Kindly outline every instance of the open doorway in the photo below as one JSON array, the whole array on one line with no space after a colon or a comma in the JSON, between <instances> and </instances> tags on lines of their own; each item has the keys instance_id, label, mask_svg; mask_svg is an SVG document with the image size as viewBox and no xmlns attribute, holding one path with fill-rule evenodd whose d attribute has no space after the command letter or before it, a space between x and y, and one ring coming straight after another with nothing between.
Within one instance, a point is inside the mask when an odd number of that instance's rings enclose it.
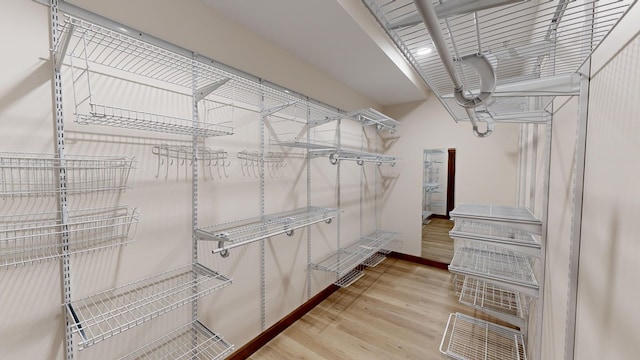
<instances>
[{"instance_id":1,"label":"open doorway","mask_svg":"<svg viewBox=\"0 0 640 360\"><path fill-rule=\"evenodd\" d=\"M421 256L426 259L442 263L449 264L453 256L453 241L449 236L449 232L453 227L453 221L449 220L449 212L454 208L455 194L455 165L456 149L425 149L423 155L422 224L422 247Z\"/></svg>"}]
</instances>

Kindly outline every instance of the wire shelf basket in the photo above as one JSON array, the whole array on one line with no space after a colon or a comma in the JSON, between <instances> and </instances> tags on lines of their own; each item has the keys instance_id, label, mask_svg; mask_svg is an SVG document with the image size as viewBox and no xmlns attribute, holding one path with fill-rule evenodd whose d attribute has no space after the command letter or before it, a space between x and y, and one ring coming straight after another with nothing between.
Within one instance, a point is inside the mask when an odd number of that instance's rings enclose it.
<instances>
[{"instance_id":1,"label":"wire shelf basket","mask_svg":"<svg viewBox=\"0 0 640 360\"><path fill-rule=\"evenodd\" d=\"M450 216L455 220L461 219L470 220L478 222L489 222L497 225L511 227L531 232L537 234L541 234L542 230L542 222L533 215L530 210L526 208L487 204L460 204L450 212Z\"/></svg>"},{"instance_id":2,"label":"wire shelf basket","mask_svg":"<svg viewBox=\"0 0 640 360\"><path fill-rule=\"evenodd\" d=\"M479 222L460 219L455 222L454 228L448 234L456 240L471 241L477 241L530 255L540 257L541 246L535 235L527 231L505 226L501 226L496 224Z\"/></svg>"},{"instance_id":3,"label":"wire shelf basket","mask_svg":"<svg viewBox=\"0 0 640 360\"><path fill-rule=\"evenodd\" d=\"M120 358L119 360L183 360L188 359L201 360L216 360L224 358L233 351L234 346L228 343L224 338L210 330L200 322L196 320L186 325L181 327L137 350Z\"/></svg>"},{"instance_id":4,"label":"wire shelf basket","mask_svg":"<svg viewBox=\"0 0 640 360\"><path fill-rule=\"evenodd\" d=\"M370 266L374 266L383 260L386 253L388 253L388 247L398 235L398 233L389 231L377 230L353 243L330 254L317 262L310 264L311 269L336 273L337 278L341 279L355 269L362 265Z\"/></svg>"},{"instance_id":5,"label":"wire shelf basket","mask_svg":"<svg viewBox=\"0 0 640 360\"><path fill-rule=\"evenodd\" d=\"M550 116L543 109L556 95L573 95L575 90L571 75L577 72L585 61L635 2L631 1L608 0L604 1L589 0L567 1L563 0L541 1L526 1L502 0L504 1L456 3L457 7L441 2L432 2L439 23L434 25L444 34L446 47L454 60L455 70L469 93L477 94L480 86L480 77L477 70L459 60L468 55L481 54L488 59L495 72L496 86L493 95L494 102L486 106L496 122L542 122ZM455 120L469 120L464 110L453 98L454 84L434 47L434 43L413 0L362 0L410 64L440 99ZM534 98L544 96L540 102Z\"/></svg>"},{"instance_id":6,"label":"wire shelf basket","mask_svg":"<svg viewBox=\"0 0 640 360\"><path fill-rule=\"evenodd\" d=\"M525 316L528 315L529 305L526 297L515 291L508 289L470 277L464 276L460 289L459 302L467 305L496 317L521 328L525 325Z\"/></svg>"},{"instance_id":7,"label":"wire shelf basket","mask_svg":"<svg viewBox=\"0 0 640 360\"><path fill-rule=\"evenodd\" d=\"M282 234L286 234L292 236L295 230L307 226L322 222L329 223L338 215L339 209L314 207L305 208L237 221L213 226L198 228L195 232L199 240L219 241L219 247L212 252L215 253L222 252L223 254L229 249L247 244Z\"/></svg>"},{"instance_id":8,"label":"wire shelf basket","mask_svg":"<svg viewBox=\"0 0 640 360\"><path fill-rule=\"evenodd\" d=\"M537 297L539 288L531 263L532 259L528 256L502 249L485 246L472 247L470 246L463 246L456 249L452 261L448 268L450 272L475 278L486 281L499 286L517 291L530 296Z\"/></svg>"},{"instance_id":9,"label":"wire shelf basket","mask_svg":"<svg viewBox=\"0 0 640 360\"><path fill-rule=\"evenodd\" d=\"M80 337L79 349L83 349L182 306L204 296L219 290L231 284L232 280L197 263L162 273L82 299L74 301L65 305L71 330Z\"/></svg>"},{"instance_id":10,"label":"wire shelf basket","mask_svg":"<svg viewBox=\"0 0 640 360\"><path fill-rule=\"evenodd\" d=\"M526 348L523 334L516 330L505 327L458 313L451 313L440 346L440 351L451 359L462 360L505 360L509 359L518 360L526 360Z\"/></svg>"},{"instance_id":11,"label":"wire shelf basket","mask_svg":"<svg viewBox=\"0 0 640 360\"><path fill-rule=\"evenodd\" d=\"M59 169L66 168L67 193L110 192L123 191L129 187L128 182L131 171L136 163L135 159L122 157L68 156L63 160L52 154L22 153L0 153L0 197L25 197L52 196L58 194Z\"/></svg>"},{"instance_id":12,"label":"wire shelf basket","mask_svg":"<svg viewBox=\"0 0 640 360\"><path fill-rule=\"evenodd\" d=\"M0 217L0 268L9 266L30 264L63 256L62 241L62 234L67 233L69 237L68 254L82 253L122 245L132 241L139 218L138 210L124 206L114 208L92 209L69 211L66 229L60 224L61 212L54 212L34 214L14 215Z\"/></svg>"}]
</instances>

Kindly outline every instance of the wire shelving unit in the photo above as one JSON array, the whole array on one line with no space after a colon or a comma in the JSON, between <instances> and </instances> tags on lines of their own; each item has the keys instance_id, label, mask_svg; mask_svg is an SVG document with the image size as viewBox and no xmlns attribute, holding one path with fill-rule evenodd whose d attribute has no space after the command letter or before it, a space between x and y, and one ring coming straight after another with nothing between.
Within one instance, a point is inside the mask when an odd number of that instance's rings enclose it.
<instances>
[{"instance_id":1,"label":"wire shelving unit","mask_svg":"<svg viewBox=\"0 0 640 360\"><path fill-rule=\"evenodd\" d=\"M52 196L59 193L57 182L58 172L63 166L66 170L67 182L67 193L114 192L127 190L131 170L135 168L136 161L132 158L120 157L75 156L67 155L62 161L56 156L52 154L24 153L0 153L0 197L27 197Z\"/></svg>"},{"instance_id":2,"label":"wire shelving unit","mask_svg":"<svg viewBox=\"0 0 640 360\"><path fill-rule=\"evenodd\" d=\"M328 255L315 263L310 264L311 269L335 273L338 280L335 284L342 287L346 287L356 281L362 274L363 266L373 267L381 262L389 251L389 246L398 235L396 232L377 230L369 234L362 237L357 241Z\"/></svg>"},{"instance_id":3,"label":"wire shelving unit","mask_svg":"<svg viewBox=\"0 0 640 360\"><path fill-rule=\"evenodd\" d=\"M232 280L200 264L196 263L139 280L86 298L73 301L65 306L72 331L80 337L78 346L80 350L100 342L129 329L196 300L201 297L219 290L231 284Z\"/></svg>"},{"instance_id":4,"label":"wire shelving unit","mask_svg":"<svg viewBox=\"0 0 640 360\"><path fill-rule=\"evenodd\" d=\"M481 243L486 244L529 255L539 257L541 246L537 236L530 232L515 228L488 223L478 222L464 219L460 219L455 222L454 228L448 233L454 240L469 241L475 241Z\"/></svg>"},{"instance_id":5,"label":"wire shelving unit","mask_svg":"<svg viewBox=\"0 0 640 360\"><path fill-rule=\"evenodd\" d=\"M516 228L538 234L542 234L542 222L533 215L530 210L526 208L486 204L459 204L455 209L450 212L450 216L455 220L462 219L471 220L477 222L488 222L497 225Z\"/></svg>"},{"instance_id":6,"label":"wire shelving unit","mask_svg":"<svg viewBox=\"0 0 640 360\"><path fill-rule=\"evenodd\" d=\"M518 360L527 360L524 337L519 331L505 327L458 313L452 313L449 317L446 330L443 336L440 347L440 351L451 359L462 360L505 360L509 359Z\"/></svg>"},{"instance_id":7,"label":"wire shelving unit","mask_svg":"<svg viewBox=\"0 0 640 360\"><path fill-rule=\"evenodd\" d=\"M525 316L528 315L528 299L519 293L484 281L469 277L463 277L460 289L459 302L470 306L516 326L522 329L525 324Z\"/></svg>"},{"instance_id":8,"label":"wire shelving unit","mask_svg":"<svg viewBox=\"0 0 640 360\"><path fill-rule=\"evenodd\" d=\"M485 246L469 246L466 245L458 247L455 251L454 256L448 268L451 273L462 275L478 279L534 297L537 297L539 288L532 266L532 259L528 256L502 249Z\"/></svg>"},{"instance_id":9,"label":"wire shelving unit","mask_svg":"<svg viewBox=\"0 0 640 360\"><path fill-rule=\"evenodd\" d=\"M257 217L213 226L197 228L195 232L199 240L210 241L218 241L219 247L212 252L225 254L230 249L235 247L249 244L264 239L282 234L292 235L296 229L322 222L329 223L338 215L339 209L315 207L307 207L299 209Z\"/></svg>"},{"instance_id":10,"label":"wire shelving unit","mask_svg":"<svg viewBox=\"0 0 640 360\"><path fill-rule=\"evenodd\" d=\"M200 322L196 320L186 325L181 327L137 350L120 358L119 360L173 360L196 359L218 360L224 358L233 351L234 346L228 343L224 338L210 330Z\"/></svg>"},{"instance_id":11,"label":"wire shelving unit","mask_svg":"<svg viewBox=\"0 0 640 360\"><path fill-rule=\"evenodd\" d=\"M112 208L77 210L69 212L65 231L62 226L60 212L14 215L0 217L0 268L9 266L30 264L62 256L61 235L66 232L69 237L69 245L68 254L81 253L123 245L132 241L139 218L139 210L124 206Z\"/></svg>"}]
</instances>

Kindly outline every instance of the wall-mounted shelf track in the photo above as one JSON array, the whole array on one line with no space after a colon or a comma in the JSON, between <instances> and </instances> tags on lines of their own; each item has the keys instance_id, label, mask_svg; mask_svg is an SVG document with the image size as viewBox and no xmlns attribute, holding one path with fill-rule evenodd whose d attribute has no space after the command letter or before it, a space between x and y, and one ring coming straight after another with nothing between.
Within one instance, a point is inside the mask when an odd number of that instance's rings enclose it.
<instances>
[{"instance_id":1,"label":"wall-mounted shelf track","mask_svg":"<svg viewBox=\"0 0 640 360\"><path fill-rule=\"evenodd\" d=\"M362 270L361 265L374 266L380 263L384 258L384 254L388 253L389 246L398 235L396 232L377 230L369 234L362 237L357 241L343 248L338 249L335 253L330 254L326 257L310 265L311 269L335 273L337 278L336 285L341 286L349 285L355 281L354 279Z\"/></svg>"},{"instance_id":2,"label":"wall-mounted shelf track","mask_svg":"<svg viewBox=\"0 0 640 360\"><path fill-rule=\"evenodd\" d=\"M57 212L4 216L0 218L0 268L16 265L29 264L62 256L61 237L63 233L61 225L61 214ZM139 218L138 210L123 206L112 208L77 210L68 212L67 231L69 238L68 254L87 252L122 245L132 241Z\"/></svg>"},{"instance_id":3,"label":"wall-mounted shelf track","mask_svg":"<svg viewBox=\"0 0 640 360\"><path fill-rule=\"evenodd\" d=\"M491 223L479 222L463 219L458 219L449 234L454 240L468 241L469 242L475 241L482 243L533 256L540 257L541 246L537 235L523 230Z\"/></svg>"},{"instance_id":4,"label":"wall-mounted shelf track","mask_svg":"<svg viewBox=\"0 0 640 360\"><path fill-rule=\"evenodd\" d=\"M511 324L523 329L525 322L525 316L528 315L528 299L519 293L490 283L473 278L464 276L460 288L459 302L470 306Z\"/></svg>"},{"instance_id":5,"label":"wall-mounted shelf track","mask_svg":"<svg viewBox=\"0 0 640 360\"><path fill-rule=\"evenodd\" d=\"M294 230L321 222L329 223L338 215L339 209L314 207L304 208L299 209L217 225L213 226L197 228L195 232L199 240L212 241L219 241L219 247L212 251L215 253L222 252L223 254L229 249L247 244L282 234L293 235Z\"/></svg>"},{"instance_id":6,"label":"wall-mounted shelf track","mask_svg":"<svg viewBox=\"0 0 640 360\"><path fill-rule=\"evenodd\" d=\"M465 315L458 313L452 313L449 317L446 330L443 336L440 347L440 351L451 359L462 360L526 360L526 350L524 337L519 331Z\"/></svg>"},{"instance_id":7,"label":"wall-mounted shelf track","mask_svg":"<svg viewBox=\"0 0 640 360\"><path fill-rule=\"evenodd\" d=\"M515 207L487 204L461 204L451 211L450 215L454 220L463 219L471 220L477 222L489 222L498 225L516 228L531 232L535 234L542 234L542 222L533 215L529 209L520 207Z\"/></svg>"},{"instance_id":8,"label":"wall-mounted shelf track","mask_svg":"<svg viewBox=\"0 0 640 360\"><path fill-rule=\"evenodd\" d=\"M475 278L537 298L539 287L532 266L532 259L528 256L502 249L485 246L470 246L464 245L458 247L455 251L454 256L448 268L450 272L457 274Z\"/></svg>"},{"instance_id":9,"label":"wall-mounted shelf track","mask_svg":"<svg viewBox=\"0 0 640 360\"><path fill-rule=\"evenodd\" d=\"M232 281L224 276L200 264L197 263L159 274L82 299L74 301L66 305L67 315L72 331L80 337L78 348L83 349L189 303L203 296L207 295L230 285Z\"/></svg>"},{"instance_id":10,"label":"wall-mounted shelf track","mask_svg":"<svg viewBox=\"0 0 640 360\"><path fill-rule=\"evenodd\" d=\"M311 156L317 157L321 156L325 157L329 157L330 162L335 165L342 160L355 161L358 165L362 165L365 163L374 163L378 165L387 164L394 167L397 161L397 157L384 154L379 154L350 150L313 150L309 152Z\"/></svg>"},{"instance_id":11,"label":"wall-mounted shelf track","mask_svg":"<svg viewBox=\"0 0 640 360\"><path fill-rule=\"evenodd\" d=\"M401 124L401 123L382 113L372 108L362 109L351 112L345 115L359 121L365 126L376 126L378 130L388 130L394 132Z\"/></svg>"},{"instance_id":12,"label":"wall-mounted shelf track","mask_svg":"<svg viewBox=\"0 0 640 360\"><path fill-rule=\"evenodd\" d=\"M66 170L67 186L66 190L67 194L98 192L106 192L123 191L129 187L128 182L131 171L136 163L132 158L120 157L72 156L67 154L63 162L53 154L19 153L6 153L0 153L0 196L4 197L11 196L31 197L56 195L59 191L57 183L58 171L63 166Z\"/></svg>"},{"instance_id":13,"label":"wall-mounted shelf track","mask_svg":"<svg viewBox=\"0 0 640 360\"><path fill-rule=\"evenodd\" d=\"M233 351L234 346L230 344L223 338L210 330L200 322L196 320L162 337L135 351L120 358L119 360L175 360L198 359L216 360L224 358Z\"/></svg>"}]
</instances>

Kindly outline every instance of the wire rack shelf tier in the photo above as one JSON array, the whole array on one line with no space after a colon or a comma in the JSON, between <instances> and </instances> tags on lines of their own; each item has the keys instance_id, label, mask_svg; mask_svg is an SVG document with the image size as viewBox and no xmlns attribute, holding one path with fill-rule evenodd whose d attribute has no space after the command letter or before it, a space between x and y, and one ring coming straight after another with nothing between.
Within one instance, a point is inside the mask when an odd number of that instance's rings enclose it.
<instances>
[{"instance_id":1,"label":"wire rack shelf tier","mask_svg":"<svg viewBox=\"0 0 640 360\"><path fill-rule=\"evenodd\" d=\"M63 255L61 243L61 235L66 232L69 236L69 245L68 254L83 253L123 245L132 241L139 218L139 210L124 206L113 208L91 209L69 211L66 229L61 226L61 212L54 212L4 216L0 218L0 268L17 265L30 264L59 257Z\"/></svg>"},{"instance_id":2,"label":"wire rack shelf tier","mask_svg":"<svg viewBox=\"0 0 640 360\"><path fill-rule=\"evenodd\" d=\"M532 259L528 256L502 249L485 246L465 246L457 247L454 253L454 256L448 268L450 272L457 274L474 278L522 293L529 296L538 297L539 286L534 273L532 265Z\"/></svg>"},{"instance_id":3,"label":"wire rack shelf tier","mask_svg":"<svg viewBox=\"0 0 640 360\"><path fill-rule=\"evenodd\" d=\"M367 108L354 111L347 114L347 116L359 121L366 126L370 126L375 125L378 130L386 130L395 131L401 124L401 123L382 113L376 110L371 108Z\"/></svg>"},{"instance_id":4,"label":"wire rack shelf tier","mask_svg":"<svg viewBox=\"0 0 640 360\"><path fill-rule=\"evenodd\" d=\"M76 120L79 124L88 125L96 125L165 133L170 134L208 137L229 135L233 135L233 128L225 126L207 123L200 121L199 127L194 127L192 119L181 118L106 105L96 104L91 103L88 115L79 114Z\"/></svg>"},{"instance_id":5,"label":"wire rack shelf tier","mask_svg":"<svg viewBox=\"0 0 640 360\"><path fill-rule=\"evenodd\" d=\"M60 21L59 30L61 40L53 46L56 53L63 53L83 62L95 64L156 81L162 82L180 87L188 94L192 93L194 78L200 87L198 93L207 93L207 85L215 88L213 97L223 99L232 105L256 109L289 104L310 119L310 124L315 126L344 117L340 111L300 96L296 96L290 91L273 84L262 83L255 79L251 79L226 70L207 59L189 52L178 53L145 40L143 35L128 31L120 32L65 14L64 21ZM63 40L68 37L68 44Z\"/></svg>"},{"instance_id":6,"label":"wire rack shelf tier","mask_svg":"<svg viewBox=\"0 0 640 360\"><path fill-rule=\"evenodd\" d=\"M282 146L287 147L300 148L314 150L334 150L337 148L336 145L328 142L324 142L304 139L296 139L298 138L290 140L282 140L278 141L274 140L270 141L270 144Z\"/></svg>"},{"instance_id":7,"label":"wire rack shelf tier","mask_svg":"<svg viewBox=\"0 0 640 360\"><path fill-rule=\"evenodd\" d=\"M231 248L247 244L282 234L293 235L294 230L321 222L329 223L338 215L339 209L314 207L307 207L299 209L238 221L196 229L196 234L199 240L219 241L219 248L213 251L215 253L224 251Z\"/></svg>"},{"instance_id":8,"label":"wire rack shelf tier","mask_svg":"<svg viewBox=\"0 0 640 360\"><path fill-rule=\"evenodd\" d=\"M358 266L345 274L333 283L342 288L348 287L364 276L364 272L362 266Z\"/></svg>"},{"instance_id":9,"label":"wire rack shelf tier","mask_svg":"<svg viewBox=\"0 0 640 360\"><path fill-rule=\"evenodd\" d=\"M389 246L399 233L381 230L376 231L345 247L340 249L315 263L310 264L311 269L337 273L337 278L341 279L355 269L364 264L370 266L375 266L378 254L383 256Z\"/></svg>"},{"instance_id":10,"label":"wire rack shelf tier","mask_svg":"<svg viewBox=\"0 0 640 360\"><path fill-rule=\"evenodd\" d=\"M194 321L184 326L183 326L137 350L120 358L119 360L184 360L189 359L216 360L224 358L233 351L234 346L228 343L224 338L210 330L199 321Z\"/></svg>"},{"instance_id":11,"label":"wire rack shelf tier","mask_svg":"<svg viewBox=\"0 0 640 360\"><path fill-rule=\"evenodd\" d=\"M526 360L526 348L523 334L516 330L505 327L489 322L458 313L451 313L440 346L440 351L451 359L462 360L504 360L508 359L519 360Z\"/></svg>"},{"instance_id":12,"label":"wire rack shelf tier","mask_svg":"<svg viewBox=\"0 0 640 360\"><path fill-rule=\"evenodd\" d=\"M67 193L111 192L122 191L129 187L129 177L137 162L133 158L117 157L76 156L67 155L64 160L60 160L56 155L31 153L0 153L0 197L25 197L52 196L58 194L58 173L61 168L66 168L67 186Z\"/></svg>"},{"instance_id":13,"label":"wire rack shelf tier","mask_svg":"<svg viewBox=\"0 0 640 360\"><path fill-rule=\"evenodd\" d=\"M541 246L537 236L529 232L515 228L488 223L460 219L455 222L453 229L448 233L454 240L469 241L477 241L482 243L533 256L540 257Z\"/></svg>"},{"instance_id":14,"label":"wire rack shelf tier","mask_svg":"<svg viewBox=\"0 0 640 360\"><path fill-rule=\"evenodd\" d=\"M460 287L459 302L470 306L511 324L515 325L522 329L525 325L525 316L528 315L528 299L519 293L490 283L473 278L464 276Z\"/></svg>"},{"instance_id":15,"label":"wire rack shelf tier","mask_svg":"<svg viewBox=\"0 0 640 360\"><path fill-rule=\"evenodd\" d=\"M358 165L362 165L365 163L375 163L376 165L387 164L394 167L397 161L397 157L389 155L372 153L350 150L310 150L310 156L317 157L329 157L330 162L335 165L341 160L355 161Z\"/></svg>"},{"instance_id":16,"label":"wire rack shelf tier","mask_svg":"<svg viewBox=\"0 0 640 360\"><path fill-rule=\"evenodd\" d=\"M599 44L635 2L613 0L601 1L589 0L567 1L559 0L547 1L537 0L533 1L504 1L502 6L475 11L460 11L442 3L434 4L441 31L446 35L446 46L454 58L456 70L467 90L474 91L479 88L479 76L474 69L457 60L468 54L483 54L490 59L496 75L496 90L505 85L522 84L519 98L534 105L528 111L543 111L543 105L527 98L545 94L564 95L573 93L562 87L552 86L543 92L531 86L531 80L553 79L560 75L575 73ZM362 0L405 57L439 98L453 91L453 83L433 46L433 40L425 26L413 0ZM453 102L444 101L445 106L456 120L465 120L464 111ZM523 108L499 106L500 98L488 108L499 115L504 112L519 113ZM540 122L533 115L532 122ZM594 16L590 16L593 8Z\"/></svg>"},{"instance_id":17,"label":"wire rack shelf tier","mask_svg":"<svg viewBox=\"0 0 640 360\"><path fill-rule=\"evenodd\" d=\"M231 284L232 280L200 264L197 263L162 273L82 299L74 301L65 305L71 329L76 334L80 337L79 349L83 349L189 303L201 297L219 290Z\"/></svg>"},{"instance_id":18,"label":"wire rack shelf tier","mask_svg":"<svg viewBox=\"0 0 640 360\"><path fill-rule=\"evenodd\" d=\"M461 219L470 220L477 222L488 222L497 225L511 227L531 232L538 235L542 233L542 222L533 215L527 208L515 207L487 204L460 204L450 212L450 216L455 220Z\"/></svg>"}]
</instances>

